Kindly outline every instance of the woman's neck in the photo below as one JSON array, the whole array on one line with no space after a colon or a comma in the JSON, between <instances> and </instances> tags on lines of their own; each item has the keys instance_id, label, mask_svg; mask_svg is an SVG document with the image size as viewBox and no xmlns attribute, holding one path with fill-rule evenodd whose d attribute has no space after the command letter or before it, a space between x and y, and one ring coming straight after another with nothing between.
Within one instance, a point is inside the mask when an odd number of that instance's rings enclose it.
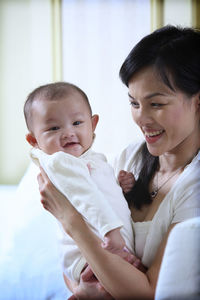
<instances>
[{"instance_id":1,"label":"woman's neck","mask_svg":"<svg viewBox=\"0 0 200 300\"><path fill-rule=\"evenodd\" d=\"M197 155L198 151L200 148L200 134L198 131L198 135L195 135L195 137L191 137L190 141L185 141L177 146L173 151L170 151L165 153L159 157L159 171L162 173L169 173L173 172L182 167L184 169L185 166L191 162L193 158Z\"/></svg>"}]
</instances>

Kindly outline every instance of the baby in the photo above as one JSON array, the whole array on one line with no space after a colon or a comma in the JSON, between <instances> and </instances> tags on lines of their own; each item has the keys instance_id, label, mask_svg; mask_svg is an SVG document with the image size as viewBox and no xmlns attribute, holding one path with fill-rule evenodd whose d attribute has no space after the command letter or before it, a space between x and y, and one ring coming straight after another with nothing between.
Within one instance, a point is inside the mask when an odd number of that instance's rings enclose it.
<instances>
[{"instance_id":1,"label":"baby","mask_svg":"<svg viewBox=\"0 0 200 300\"><path fill-rule=\"evenodd\" d=\"M64 82L58 82L56 83L48 84L35 89L28 97L24 106L24 113L26 122L29 132L26 136L27 141L33 146L31 153L32 160L43 168L54 185L61 191L83 216L88 223L97 235L103 240L102 245L105 249L118 254L125 249L133 253L134 245L130 211L127 204L122 191L115 178L114 172L103 154L94 152L91 148L94 138L94 132L99 119L98 115L92 115L92 111L86 94L79 88L72 84ZM69 236L62 231L62 260L64 272L71 280L79 281L80 275L86 264L86 261L75 244ZM129 191L135 182L132 174L122 171L119 176L119 180L125 192Z\"/></svg>"}]
</instances>

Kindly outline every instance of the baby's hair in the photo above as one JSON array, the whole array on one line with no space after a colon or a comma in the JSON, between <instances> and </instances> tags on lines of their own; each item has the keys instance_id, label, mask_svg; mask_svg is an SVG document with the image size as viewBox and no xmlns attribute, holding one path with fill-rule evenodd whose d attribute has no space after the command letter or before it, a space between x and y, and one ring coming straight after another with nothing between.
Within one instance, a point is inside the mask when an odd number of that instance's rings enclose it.
<instances>
[{"instance_id":1,"label":"baby's hair","mask_svg":"<svg viewBox=\"0 0 200 300\"><path fill-rule=\"evenodd\" d=\"M52 100L58 100L68 96L74 93L74 92L78 92L83 98L88 106L89 110L92 116L92 111L87 95L80 88L73 84L66 82L54 82L56 83L52 83L44 85L43 85L37 88L30 93L27 98L24 105L24 115L27 127L31 132L31 110L33 102L37 100L41 100L42 99L51 101Z\"/></svg>"}]
</instances>

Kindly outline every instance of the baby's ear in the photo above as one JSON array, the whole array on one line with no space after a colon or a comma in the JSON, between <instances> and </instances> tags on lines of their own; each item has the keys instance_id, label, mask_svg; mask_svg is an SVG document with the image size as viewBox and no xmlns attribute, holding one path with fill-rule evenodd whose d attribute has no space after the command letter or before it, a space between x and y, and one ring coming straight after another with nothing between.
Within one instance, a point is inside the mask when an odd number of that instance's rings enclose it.
<instances>
[{"instance_id":1,"label":"baby's ear","mask_svg":"<svg viewBox=\"0 0 200 300\"><path fill-rule=\"evenodd\" d=\"M97 124L99 120L99 116L96 114L92 116L92 127L93 133L95 131Z\"/></svg>"},{"instance_id":2,"label":"baby's ear","mask_svg":"<svg viewBox=\"0 0 200 300\"><path fill-rule=\"evenodd\" d=\"M29 132L26 136L26 139L31 146L36 147L37 145L37 141L35 137L30 133Z\"/></svg>"}]
</instances>

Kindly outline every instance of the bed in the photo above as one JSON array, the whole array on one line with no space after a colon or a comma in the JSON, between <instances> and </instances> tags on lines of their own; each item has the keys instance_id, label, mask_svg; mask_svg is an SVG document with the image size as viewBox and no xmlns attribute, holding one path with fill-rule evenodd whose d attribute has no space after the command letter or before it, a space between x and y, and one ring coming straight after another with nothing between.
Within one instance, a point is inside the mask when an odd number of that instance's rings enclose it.
<instances>
[{"instance_id":1,"label":"bed","mask_svg":"<svg viewBox=\"0 0 200 300\"><path fill-rule=\"evenodd\" d=\"M1 203L0 215L0 300L56 300L67 299L71 294L66 288L62 275L62 271L59 259L59 252L57 238L58 223L47 211L45 211L40 203L40 198L37 186L37 182L36 178L38 170L32 163L18 186L0 186L0 205Z\"/></svg>"}]
</instances>

